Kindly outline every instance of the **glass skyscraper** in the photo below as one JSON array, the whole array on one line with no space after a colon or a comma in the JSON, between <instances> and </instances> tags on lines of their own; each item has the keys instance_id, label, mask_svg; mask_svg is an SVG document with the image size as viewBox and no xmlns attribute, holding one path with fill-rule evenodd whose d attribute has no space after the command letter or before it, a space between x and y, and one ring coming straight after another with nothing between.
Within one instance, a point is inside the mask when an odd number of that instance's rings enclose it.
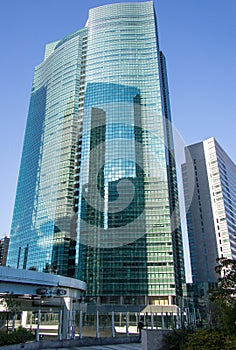
<instances>
[{"instance_id":1,"label":"glass skyscraper","mask_svg":"<svg viewBox=\"0 0 236 350\"><path fill-rule=\"evenodd\" d=\"M115 303L168 305L176 303L185 282L182 240L179 211L176 172L167 79L164 54L159 50L155 12L152 1L106 5L91 10L85 27L46 47L44 60L35 70L12 225L10 246L7 265L27 269L34 267L41 271L79 278L87 282L87 297L94 302Z\"/></svg>"}]
</instances>

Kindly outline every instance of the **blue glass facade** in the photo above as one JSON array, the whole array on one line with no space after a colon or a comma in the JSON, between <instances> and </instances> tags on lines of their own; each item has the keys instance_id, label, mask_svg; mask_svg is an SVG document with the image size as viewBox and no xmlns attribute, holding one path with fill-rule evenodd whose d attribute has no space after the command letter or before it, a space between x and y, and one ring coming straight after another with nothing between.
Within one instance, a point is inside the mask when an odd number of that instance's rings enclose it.
<instances>
[{"instance_id":1,"label":"blue glass facade","mask_svg":"<svg viewBox=\"0 0 236 350\"><path fill-rule=\"evenodd\" d=\"M87 33L86 29L77 32L60 42L49 44L46 48L44 61L36 67L33 84L19 177L12 226L10 247L8 261L9 266L24 268L36 268L41 271L73 276L75 275L75 253L76 231L74 227L74 165L77 146L79 123L78 115L79 93L82 65L83 37Z\"/></svg>"},{"instance_id":2,"label":"blue glass facade","mask_svg":"<svg viewBox=\"0 0 236 350\"><path fill-rule=\"evenodd\" d=\"M164 55L159 51L155 15L153 2L111 4L90 10L87 26L58 42L47 45L44 62L36 68L24 146L12 227L10 251L8 265L28 268L34 265L38 270L79 277L87 282L87 294L89 298L109 302L111 297L117 300L147 302L159 305L171 304L176 301L176 296L181 295L184 277L183 249L178 204L178 198L166 70ZM32 132L38 134L32 138ZM34 123L39 128L34 130ZM25 212L22 203L26 204Z\"/></svg>"}]
</instances>

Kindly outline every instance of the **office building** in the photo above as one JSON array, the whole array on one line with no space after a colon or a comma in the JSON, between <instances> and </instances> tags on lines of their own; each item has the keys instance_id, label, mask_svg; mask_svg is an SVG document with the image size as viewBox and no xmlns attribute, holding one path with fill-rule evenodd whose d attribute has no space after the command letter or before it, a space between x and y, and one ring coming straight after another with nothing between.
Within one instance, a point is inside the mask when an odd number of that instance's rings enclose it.
<instances>
[{"instance_id":1,"label":"office building","mask_svg":"<svg viewBox=\"0 0 236 350\"><path fill-rule=\"evenodd\" d=\"M230 158L214 138L210 138L206 140L186 147L186 162L182 167L188 232L193 282L200 283L212 283L217 281L217 276L215 272L216 258L224 257L232 259L236 259L236 166Z\"/></svg>"},{"instance_id":2,"label":"office building","mask_svg":"<svg viewBox=\"0 0 236 350\"><path fill-rule=\"evenodd\" d=\"M9 241L9 237L5 236L3 236L0 240L0 266L6 266L6 262L8 253Z\"/></svg>"},{"instance_id":3,"label":"office building","mask_svg":"<svg viewBox=\"0 0 236 350\"><path fill-rule=\"evenodd\" d=\"M91 9L86 26L58 41L46 45L44 61L36 67L33 84L12 224L10 249L8 261L9 266L27 269L33 267L41 271L79 278L87 283L87 297L92 303L141 304L172 305L178 303L178 297L182 297L185 278L181 228L179 214L177 184L165 58L159 47L155 13L152 1L145 2L112 4Z\"/></svg>"}]
</instances>

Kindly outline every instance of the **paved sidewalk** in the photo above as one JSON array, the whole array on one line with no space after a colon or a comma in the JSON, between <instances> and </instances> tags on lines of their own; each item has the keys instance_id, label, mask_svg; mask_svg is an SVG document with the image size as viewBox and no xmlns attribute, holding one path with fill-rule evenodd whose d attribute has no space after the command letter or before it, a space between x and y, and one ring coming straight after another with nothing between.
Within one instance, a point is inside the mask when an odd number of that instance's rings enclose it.
<instances>
[{"instance_id":1,"label":"paved sidewalk","mask_svg":"<svg viewBox=\"0 0 236 350\"><path fill-rule=\"evenodd\" d=\"M105 345L93 346L85 347L75 348L73 349L80 350L86 349L89 350L125 350L141 350L142 347L140 343L132 343L128 344L123 344Z\"/></svg>"},{"instance_id":2,"label":"paved sidewalk","mask_svg":"<svg viewBox=\"0 0 236 350\"><path fill-rule=\"evenodd\" d=\"M141 344L139 343L131 343L127 344L123 344L105 345L87 346L74 347L68 348L60 348L60 350L141 350L142 348ZM42 349L45 350L53 350L51 349Z\"/></svg>"}]
</instances>

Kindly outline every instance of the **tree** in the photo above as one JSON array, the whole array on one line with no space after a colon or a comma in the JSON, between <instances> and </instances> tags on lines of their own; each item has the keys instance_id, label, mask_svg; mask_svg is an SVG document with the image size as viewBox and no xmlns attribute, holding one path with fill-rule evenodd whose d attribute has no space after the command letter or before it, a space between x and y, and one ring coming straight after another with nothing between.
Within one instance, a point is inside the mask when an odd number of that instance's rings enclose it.
<instances>
[{"instance_id":1,"label":"tree","mask_svg":"<svg viewBox=\"0 0 236 350\"><path fill-rule=\"evenodd\" d=\"M219 276L218 280L218 284L216 288L212 289L209 293L210 293L212 324L215 328L223 329L230 334L236 335L236 260L224 258L217 259L218 264L215 269Z\"/></svg>"},{"instance_id":2,"label":"tree","mask_svg":"<svg viewBox=\"0 0 236 350\"><path fill-rule=\"evenodd\" d=\"M217 290L214 294L216 299L223 299L226 304L234 304L236 299L236 260L224 258L221 258L217 259L218 264L215 269L219 276L218 281L218 286Z\"/></svg>"},{"instance_id":3,"label":"tree","mask_svg":"<svg viewBox=\"0 0 236 350\"><path fill-rule=\"evenodd\" d=\"M218 282L215 288L209 291L210 297L210 309L211 321L205 329L198 329L193 331L181 329L170 332L163 337L163 350L190 350L194 349L203 350L231 350L236 349L236 260L224 258L216 259L218 264L215 269L218 274Z\"/></svg>"},{"instance_id":4,"label":"tree","mask_svg":"<svg viewBox=\"0 0 236 350\"><path fill-rule=\"evenodd\" d=\"M14 293L6 293L3 298L0 299L0 304L3 308L5 313L5 321L7 325L7 330L8 332L9 315L12 316L12 330L14 333L15 327L15 320L16 314L20 307L20 303L13 294Z\"/></svg>"}]
</instances>

